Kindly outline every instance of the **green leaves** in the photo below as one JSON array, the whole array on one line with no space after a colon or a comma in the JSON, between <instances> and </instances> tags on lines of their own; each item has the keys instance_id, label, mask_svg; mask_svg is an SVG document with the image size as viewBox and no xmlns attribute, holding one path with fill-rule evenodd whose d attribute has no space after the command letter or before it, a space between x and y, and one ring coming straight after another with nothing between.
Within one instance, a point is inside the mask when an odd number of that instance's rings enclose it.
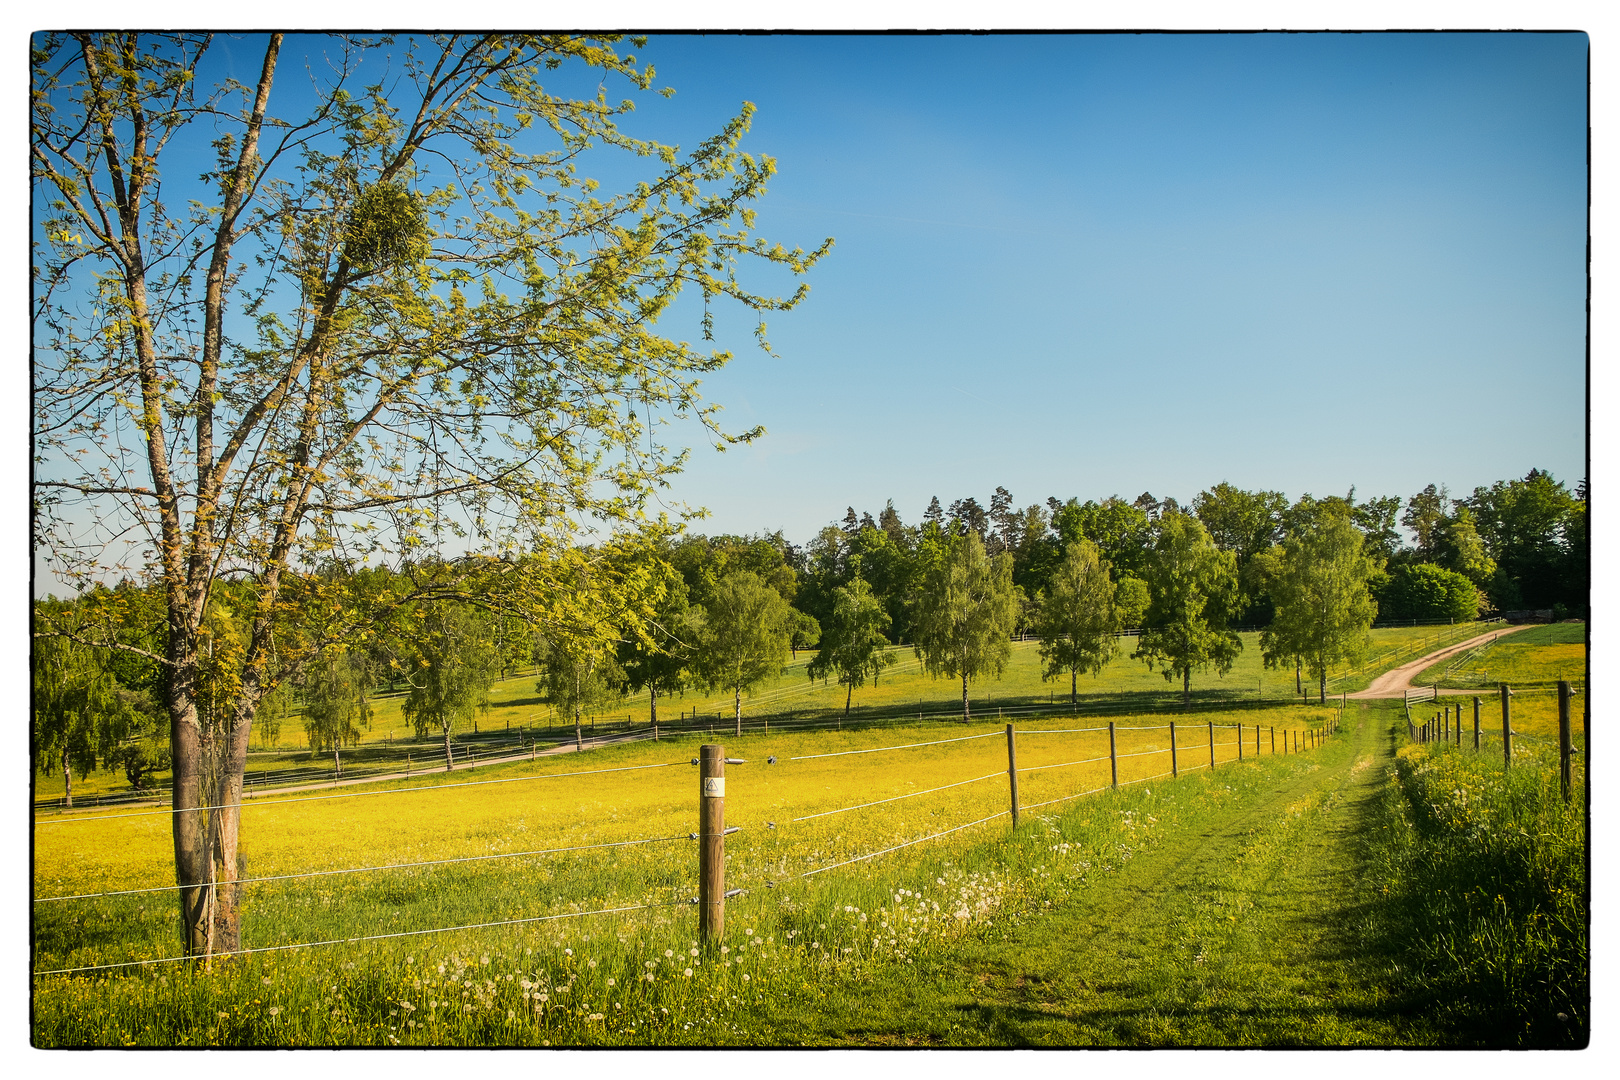
<instances>
[{"instance_id":1,"label":"green leaves","mask_svg":"<svg viewBox=\"0 0 1620 1080\"><path fill-rule=\"evenodd\" d=\"M944 539L938 559L927 567L916 605L915 650L930 673L970 680L1002 672L1011 653L1011 638L1018 612L1018 591L1012 580L1012 558L1007 552L990 559L977 533L970 531Z\"/></svg>"},{"instance_id":2,"label":"green leaves","mask_svg":"<svg viewBox=\"0 0 1620 1080\"><path fill-rule=\"evenodd\" d=\"M1226 627L1239 598L1235 554L1219 550L1200 521L1173 509L1160 516L1144 572L1151 598L1135 656L1161 671L1167 681L1179 676L1183 680L1184 703L1189 701L1190 673L1213 666L1221 676L1230 671L1242 646L1240 637Z\"/></svg>"},{"instance_id":3,"label":"green leaves","mask_svg":"<svg viewBox=\"0 0 1620 1080\"><path fill-rule=\"evenodd\" d=\"M1370 588L1379 568L1366 549L1368 544L1345 511L1320 514L1293 530L1282 545L1256 559L1277 609L1273 623L1261 632L1260 641L1267 666L1278 666L1296 658L1303 660L1324 698L1326 675L1335 664L1358 661L1365 652L1369 628L1379 612Z\"/></svg>"},{"instance_id":4,"label":"green leaves","mask_svg":"<svg viewBox=\"0 0 1620 1080\"><path fill-rule=\"evenodd\" d=\"M1057 568L1035 621L1035 631L1041 640L1040 651L1044 662L1043 679L1055 678L1064 673L1098 672L1119 653L1120 614L1115 604L1116 587L1111 577L1111 568L1094 543L1083 538L1068 545L1063 562Z\"/></svg>"},{"instance_id":5,"label":"green leaves","mask_svg":"<svg viewBox=\"0 0 1620 1080\"><path fill-rule=\"evenodd\" d=\"M832 615L825 625L820 627L820 650L808 666L809 677L813 680L835 672L839 683L853 688L864 685L869 674L876 678L884 667L892 665L898 658L885 651L889 643L885 633L891 621L880 600L858 575L848 586L835 589Z\"/></svg>"}]
</instances>

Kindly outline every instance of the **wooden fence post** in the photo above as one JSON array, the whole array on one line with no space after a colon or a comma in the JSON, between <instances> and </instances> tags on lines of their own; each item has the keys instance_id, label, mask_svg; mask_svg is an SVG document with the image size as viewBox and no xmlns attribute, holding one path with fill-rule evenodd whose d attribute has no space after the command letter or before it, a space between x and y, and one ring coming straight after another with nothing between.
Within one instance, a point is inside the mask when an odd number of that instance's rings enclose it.
<instances>
[{"instance_id":1,"label":"wooden fence post","mask_svg":"<svg viewBox=\"0 0 1620 1080\"><path fill-rule=\"evenodd\" d=\"M1270 734L1270 747L1272 755L1276 755L1276 750L1275 727L1269 728Z\"/></svg>"},{"instance_id":2,"label":"wooden fence post","mask_svg":"<svg viewBox=\"0 0 1620 1080\"><path fill-rule=\"evenodd\" d=\"M1177 754L1175 723L1172 720L1169 725L1170 731L1172 766L1172 774L1173 778L1179 777Z\"/></svg>"},{"instance_id":3,"label":"wooden fence post","mask_svg":"<svg viewBox=\"0 0 1620 1080\"><path fill-rule=\"evenodd\" d=\"M1118 786L1117 771L1117 763L1115 729L1115 722L1110 720L1108 724L1110 753L1109 755L1111 772L1111 785L1116 791Z\"/></svg>"},{"instance_id":4,"label":"wooden fence post","mask_svg":"<svg viewBox=\"0 0 1620 1080\"><path fill-rule=\"evenodd\" d=\"M1473 749L1477 752L1480 746L1480 734L1481 700L1477 695L1473 699Z\"/></svg>"},{"instance_id":5,"label":"wooden fence post","mask_svg":"<svg viewBox=\"0 0 1620 1080\"><path fill-rule=\"evenodd\" d=\"M1213 736L1213 723L1209 720L1208 725L1210 766L1213 769L1215 765L1215 748Z\"/></svg>"},{"instance_id":6,"label":"wooden fence post","mask_svg":"<svg viewBox=\"0 0 1620 1080\"><path fill-rule=\"evenodd\" d=\"M700 851L699 927L701 939L707 944L717 944L723 935L724 923L724 835L725 757L722 745L703 744L700 751L700 804L699 827Z\"/></svg>"},{"instance_id":7,"label":"wooden fence post","mask_svg":"<svg viewBox=\"0 0 1620 1080\"><path fill-rule=\"evenodd\" d=\"M1019 823L1019 800L1014 726L1008 722L1006 726L1006 731L1012 826L1015 831Z\"/></svg>"},{"instance_id":8,"label":"wooden fence post","mask_svg":"<svg viewBox=\"0 0 1620 1080\"><path fill-rule=\"evenodd\" d=\"M1511 767L1512 739L1509 698L1511 693L1509 685L1505 682L1499 684L1499 688L1501 707L1504 750L1504 767Z\"/></svg>"},{"instance_id":9,"label":"wooden fence post","mask_svg":"<svg viewBox=\"0 0 1620 1080\"><path fill-rule=\"evenodd\" d=\"M1256 757L1260 756L1261 752L1261 732L1260 725L1256 724L1255 726L1256 742Z\"/></svg>"},{"instance_id":10,"label":"wooden fence post","mask_svg":"<svg viewBox=\"0 0 1620 1080\"><path fill-rule=\"evenodd\" d=\"M1243 759L1243 747L1242 726L1239 722L1236 726L1237 734L1237 759L1240 763Z\"/></svg>"},{"instance_id":11,"label":"wooden fence post","mask_svg":"<svg viewBox=\"0 0 1620 1080\"><path fill-rule=\"evenodd\" d=\"M1558 695L1561 793L1564 802L1569 802L1571 787L1571 736L1570 705L1571 687L1568 681L1560 680L1557 685Z\"/></svg>"}]
</instances>

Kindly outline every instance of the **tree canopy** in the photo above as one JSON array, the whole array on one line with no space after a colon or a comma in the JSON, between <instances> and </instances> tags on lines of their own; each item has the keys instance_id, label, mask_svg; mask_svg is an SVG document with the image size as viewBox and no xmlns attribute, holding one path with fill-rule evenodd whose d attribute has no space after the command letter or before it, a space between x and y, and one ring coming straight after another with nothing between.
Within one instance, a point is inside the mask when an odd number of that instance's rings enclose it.
<instances>
[{"instance_id":1,"label":"tree canopy","mask_svg":"<svg viewBox=\"0 0 1620 1080\"><path fill-rule=\"evenodd\" d=\"M1324 702L1327 674L1335 664L1358 661L1365 653L1369 630L1379 610L1370 587L1380 568L1367 552L1365 539L1346 516L1329 515L1289 536L1282 545L1256 558L1263 564L1263 577L1277 608L1273 622L1261 632L1260 639L1265 665L1272 668L1299 658L1319 684L1319 698Z\"/></svg>"},{"instance_id":2,"label":"tree canopy","mask_svg":"<svg viewBox=\"0 0 1620 1080\"><path fill-rule=\"evenodd\" d=\"M1083 538L1069 545L1064 559L1053 574L1049 593L1042 598L1035 624L1043 663L1043 679L1053 679L1067 672L1071 679L1071 704L1076 698L1078 672L1097 673L1119 653L1120 614L1115 602L1117 587L1110 574L1111 568L1094 543Z\"/></svg>"},{"instance_id":3,"label":"tree canopy","mask_svg":"<svg viewBox=\"0 0 1620 1080\"><path fill-rule=\"evenodd\" d=\"M858 576L848 586L835 589L833 614L820 633L820 649L806 669L811 680L836 672L838 682L847 688L844 715L848 717L854 688L864 685L869 674L875 682L883 667L891 665L896 659L893 654L885 651L889 643L883 633L891 620L866 582Z\"/></svg>"},{"instance_id":4,"label":"tree canopy","mask_svg":"<svg viewBox=\"0 0 1620 1080\"><path fill-rule=\"evenodd\" d=\"M1151 598L1134 656L1161 671L1167 681L1179 676L1183 684L1183 705L1190 706L1190 673L1213 666L1221 676L1230 671L1242 647L1241 638L1227 626L1239 598L1235 553L1217 548L1199 519L1175 509L1160 515L1145 570Z\"/></svg>"},{"instance_id":5,"label":"tree canopy","mask_svg":"<svg viewBox=\"0 0 1620 1080\"><path fill-rule=\"evenodd\" d=\"M1012 579L1012 556L1006 552L990 558L977 532L967 529L940 542L928 541L931 550L916 602L914 649L930 674L961 679L964 724L970 717L968 689L971 680L1002 673L1011 653L1011 637L1019 611L1019 592Z\"/></svg>"},{"instance_id":6,"label":"tree canopy","mask_svg":"<svg viewBox=\"0 0 1620 1080\"><path fill-rule=\"evenodd\" d=\"M705 609L705 631L699 650L697 669L711 688L725 687L733 692L736 733L741 736L740 695L766 679L780 673L789 654L793 623L792 610L779 592L748 570L735 570L718 580Z\"/></svg>"}]
</instances>

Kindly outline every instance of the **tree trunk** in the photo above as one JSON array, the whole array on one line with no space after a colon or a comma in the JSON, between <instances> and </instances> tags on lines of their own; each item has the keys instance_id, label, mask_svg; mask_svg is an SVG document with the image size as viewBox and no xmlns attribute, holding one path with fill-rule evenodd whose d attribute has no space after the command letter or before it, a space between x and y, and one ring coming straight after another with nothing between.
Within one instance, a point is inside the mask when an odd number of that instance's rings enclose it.
<instances>
[{"instance_id":1,"label":"tree trunk","mask_svg":"<svg viewBox=\"0 0 1620 1080\"><path fill-rule=\"evenodd\" d=\"M736 736L740 738L742 734L742 729L740 711L740 684L734 689L734 708L735 730Z\"/></svg>"},{"instance_id":2,"label":"tree trunk","mask_svg":"<svg viewBox=\"0 0 1620 1080\"><path fill-rule=\"evenodd\" d=\"M61 761L65 787L65 798L64 805L67 809L72 807L72 778L68 752L64 747L61 757Z\"/></svg>"},{"instance_id":3,"label":"tree trunk","mask_svg":"<svg viewBox=\"0 0 1620 1080\"><path fill-rule=\"evenodd\" d=\"M848 685L846 696L846 706L844 714L844 718L848 718L850 711L850 707L852 698L853 680Z\"/></svg>"},{"instance_id":4,"label":"tree trunk","mask_svg":"<svg viewBox=\"0 0 1620 1080\"><path fill-rule=\"evenodd\" d=\"M576 700L574 711L576 736L576 750L581 752L583 748L582 731L582 723L581 712Z\"/></svg>"},{"instance_id":5,"label":"tree trunk","mask_svg":"<svg viewBox=\"0 0 1620 1080\"><path fill-rule=\"evenodd\" d=\"M1190 666L1183 668L1183 699L1184 711L1190 709Z\"/></svg>"},{"instance_id":6,"label":"tree trunk","mask_svg":"<svg viewBox=\"0 0 1620 1080\"><path fill-rule=\"evenodd\" d=\"M962 700L963 716L962 723L965 724L969 723L970 711L968 685L968 675L964 672L962 676Z\"/></svg>"},{"instance_id":7,"label":"tree trunk","mask_svg":"<svg viewBox=\"0 0 1620 1080\"><path fill-rule=\"evenodd\" d=\"M208 950L209 938L207 919L211 891L209 885L211 865L208 824L203 807L203 759L200 730L193 691L195 676L195 650L173 640L188 632L178 617L171 620L171 658L178 661L171 677L170 698L172 777L171 826L176 862L176 875L186 955L199 957Z\"/></svg>"},{"instance_id":8,"label":"tree trunk","mask_svg":"<svg viewBox=\"0 0 1620 1080\"><path fill-rule=\"evenodd\" d=\"M650 721L656 736L656 730L658 721L657 716L657 706L656 683L649 683L650 701Z\"/></svg>"},{"instance_id":9,"label":"tree trunk","mask_svg":"<svg viewBox=\"0 0 1620 1080\"><path fill-rule=\"evenodd\" d=\"M1071 707L1077 703L1077 669L1071 669Z\"/></svg>"},{"instance_id":10,"label":"tree trunk","mask_svg":"<svg viewBox=\"0 0 1620 1080\"><path fill-rule=\"evenodd\" d=\"M241 878L245 876L245 861L239 851L240 817L247 751L251 736L251 726L260 696L256 677L244 678L242 696L233 712L223 757L218 766L211 811L214 897L212 905L212 937L210 951L214 953L234 953L242 947Z\"/></svg>"},{"instance_id":11,"label":"tree trunk","mask_svg":"<svg viewBox=\"0 0 1620 1080\"><path fill-rule=\"evenodd\" d=\"M445 757L446 762L445 767L445 771L453 771L453 750L452 745L450 724L441 725L443 729Z\"/></svg>"},{"instance_id":12,"label":"tree trunk","mask_svg":"<svg viewBox=\"0 0 1620 1080\"><path fill-rule=\"evenodd\" d=\"M1303 692L1301 680L1301 664L1296 657L1296 695L1303 696Z\"/></svg>"},{"instance_id":13,"label":"tree trunk","mask_svg":"<svg viewBox=\"0 0 1620 1080\"><path fill-rule=\"evenodd\" d=\"M1319 686L1319 704L1325 704L1325 665L1323 671L1320 677Z\"/></svg>"}]
</instances>

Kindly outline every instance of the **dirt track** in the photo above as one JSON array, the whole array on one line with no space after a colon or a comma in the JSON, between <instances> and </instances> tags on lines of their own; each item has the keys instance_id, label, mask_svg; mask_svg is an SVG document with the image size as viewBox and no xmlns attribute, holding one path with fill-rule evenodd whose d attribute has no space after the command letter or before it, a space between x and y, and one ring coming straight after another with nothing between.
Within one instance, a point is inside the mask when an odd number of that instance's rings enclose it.
<instances>
[{"instance_id":1,"label":"dirt track","mask_svg":"<svg viewBox=\"0 0 1620 1080\"><path fill-rule=\"evenodd\" d=\"M1411 679L1437 661L1467 650L1483 642L1505 634L1528 628L1532 623L1518 626L1510 626L1460 642L1433 652L1378 676L1366 690L1347 694L1349 699L1374 699L1404 697L1406 692L1412 688ZM1478 691L1440 689L1440 695L1474 693Z\"/></svg>"}]
</instances>

